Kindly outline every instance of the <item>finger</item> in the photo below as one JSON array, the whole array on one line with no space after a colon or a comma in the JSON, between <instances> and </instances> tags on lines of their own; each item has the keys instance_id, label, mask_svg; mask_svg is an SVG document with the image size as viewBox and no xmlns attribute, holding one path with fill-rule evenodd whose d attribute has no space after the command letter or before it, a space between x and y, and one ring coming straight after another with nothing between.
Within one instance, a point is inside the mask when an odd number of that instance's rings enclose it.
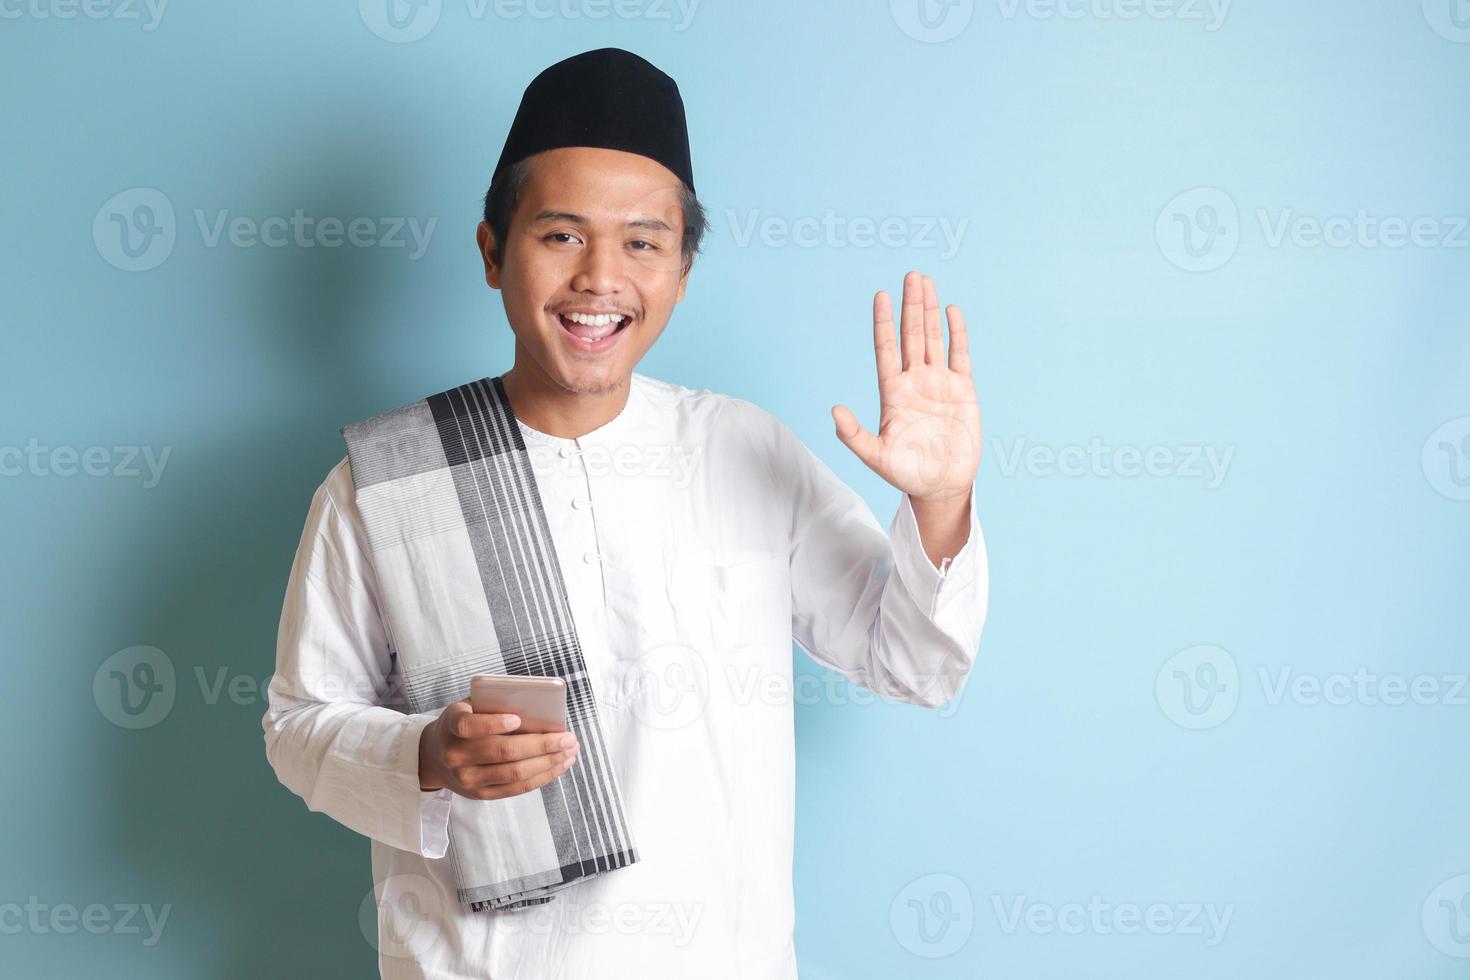
<instances>
[{"instance_id":1,"label":"finger","mask_svg":"<svg viewBox=\"0 0 1470 980\"><path fill-rule=\"evenodd\" d=\"M568 733L501 735L466 740L445 750L445 762L452 766L463 766L512 762L561 751L568 748L575 750L579 747L574 735L572 745L563 745L561 741Z\"/></svg>"},{"instance_id":2,"label":"finger","mask_svg":"<svg viewBox=\"0 0 1470 980\"><path fill-rule=\"evenodd\" d=\"M843 405L836 405L832 410L837 436L850 449L868 466L876 469L879 439L864 428L853 413Z\"/></svg>"},{"instance_id":3,"label":"finger","mask_svg":"<svg viewBox=\"0 0 1470 980\"><path fill-rule=\"evenodd\" d=\"M442 717L442 730L455 737L463 739L476 738L492 735L502 735L514 731L520 727L521 719L513 713L474 713L466 700L448 705Z\"/></svg>"},{"instance_id":4,"label":"finger","mask_svg":"<svg viewBox=\"0 0 1470 980\"><path fill-rule=\"evenodd\" d=\"M922 281L924 337L924 363L930 365L939 365L944 363L944 349L940 311L936 286L932 277L925 275Z\"/></svg>"},{"instance_id":5,"label":"finger","mask_svg":"<svg viewBox=\"0 0 1470 980\"><path fill-rule=\"evenodd\" d=\"M922 278L918 272L912 271L906 274L904 282L900 329L903 360L902 366L905 370L924 362L923 310L923 291Z\"/></svg>"},{"instance_id":6,"label":"finger","mask_svg":"<svg viewBox=\"0 0 1470 980\"><path fill-rule=\"evenodd\" d=\"M574 763L577 756L576 750L566 750L511 762L462 767L454 772L464 787L474 789L528 781L566 763Z\"/></svg>"},{"instance_id":7,"label":"finger","mask_svg":"<svg viewBox=\"0 0 1470 980\"><path fill-rule=\"evenodd\" d=\"M969 376L971 372L971 365L968 348L968 334L963 316L958 306L951 305L946 308L946 315L949 326L950 342L948 365L951 370Z\"/></svg>"},{"instance_id":8,"label":"finger","mask_svg":"<svg viewBox=\"0 0 1470 980\"><path fill-rule=\"evenodd\" d=\"M887 378L900 373L901 366L893 322L891 298L887 292L879 291L874 297L873 315L874 333L873 337L877 375L880 385Z\"/></svg>"},{"instance_id":9,"label":"finger","mask_svg":"<svg viewBox=\"0 0 1470 980\"><path fill-rule=\"evenodd\" d=\"M474 799L481 800L501 799L532 792L550 783L563 774L571 767L575 760L570 758L527 780L513 783L501 784L468 791L467 795Z\"/></svg>"}]
</instances>

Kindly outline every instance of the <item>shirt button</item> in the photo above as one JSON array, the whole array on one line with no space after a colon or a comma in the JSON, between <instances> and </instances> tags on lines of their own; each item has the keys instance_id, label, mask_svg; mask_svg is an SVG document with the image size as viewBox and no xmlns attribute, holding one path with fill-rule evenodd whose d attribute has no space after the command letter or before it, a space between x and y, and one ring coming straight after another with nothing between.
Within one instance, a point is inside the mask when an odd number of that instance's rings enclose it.
<instances>
[{"instance_id":1,"label":"shirt button","mask_svg":"<svg viewBox=\"0 0 1470 980\"><path fill-rule=\"evenodd\" d=\"M583 558L584 563L590 564L596 561L598 556L596 552L589 551L584 553Z\"/></svg>"},{"instance_id":2,"label":"shirt button","mask_svg":"<svg viewBox=\"0 0 1470 980\"><path fill-rule=\"evenodd\" d=\"M559 454L562 458L566 458L572 455L573 451L570 447L562 446L559 450Z\"/></svg>"},{"instance_id":3,"label":"shirt button","mask_svg":"<svg viewBox=\"0 0 1470 980\"><path fill-rule=\"evenodd\" d=\"M572 506L576 509L582 509L588 506L589 502L586 498L579 497L572 500Z\"/></svg>"}]
</instances>

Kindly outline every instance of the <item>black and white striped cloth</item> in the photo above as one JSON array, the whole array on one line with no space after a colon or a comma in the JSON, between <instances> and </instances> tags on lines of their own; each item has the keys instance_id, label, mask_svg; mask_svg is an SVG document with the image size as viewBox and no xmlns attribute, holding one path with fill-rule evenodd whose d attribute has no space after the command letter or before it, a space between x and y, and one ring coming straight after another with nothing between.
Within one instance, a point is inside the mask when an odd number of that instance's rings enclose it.
<instances>
[{"instance_id":1,"label":"black and white striped cloth","mask_svg":"<svg viewBox=\"0 0 1470 980\"><path fill-rule=\"evenodd\" d=\"M446 858L453 862L459 901L478 911L519 908L551 901L559 890L582 879L626 866L638 860L565 592L564 582L526 448L500 377L478 380L344 427L356 496L380 585L385 625L396 649L409 706L414 713L434 713L469 694L471 676L478 674L561 676L567 683L569 727L581 744L577 763L542 789L503 800L479 801L453 795Z\"/></svg>"}]
</instances>

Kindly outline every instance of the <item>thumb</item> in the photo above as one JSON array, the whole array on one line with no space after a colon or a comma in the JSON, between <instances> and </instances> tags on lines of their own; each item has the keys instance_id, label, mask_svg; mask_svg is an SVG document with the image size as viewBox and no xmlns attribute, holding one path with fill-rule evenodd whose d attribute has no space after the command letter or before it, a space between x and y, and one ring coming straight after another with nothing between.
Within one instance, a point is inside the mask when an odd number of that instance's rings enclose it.
<instances>
[{"instance_id":1,"label":"thumb","mask_svg":"<svg viewBox=\"0 0 1470 980\"><path fill-rule=\"evenodd\" d=\"M446 705L442 711L439 720L443 730L449 732L456 732L455 719L459 716L473 713L470 700L466 698Z\"/></svg>"},{"instance_id":2,"label":"thumb","mask_svg":"<svg viewBox=\"0 0 1470 980\"><path fill-rule=\"evenodd\" d=\"M876 469L878 442L877 438L863 427L854 414L843 405L838 404L831 410L836 427L836 435L858 458L871 468Z\"/></svg>"}]
</instances>

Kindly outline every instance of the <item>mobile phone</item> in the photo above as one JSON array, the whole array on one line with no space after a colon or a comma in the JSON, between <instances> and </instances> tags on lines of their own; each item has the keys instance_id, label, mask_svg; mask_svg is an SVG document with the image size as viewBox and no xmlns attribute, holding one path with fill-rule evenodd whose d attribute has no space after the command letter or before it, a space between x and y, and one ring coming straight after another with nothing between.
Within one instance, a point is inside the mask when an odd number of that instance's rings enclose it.
<instances>
[{"instance_id":1,"label":"mobile phone","mask_svg":"<svg viewBox=\"0 0 1470 980\"><path fill-rule=\"evenodd\" d=\"M546 733L567 731L566 708L566 684L562 677L511 675L475 675L471 681L471 707L475 713L513 713L522 720L518 733Z\"/></svg>"}]
</instances>

